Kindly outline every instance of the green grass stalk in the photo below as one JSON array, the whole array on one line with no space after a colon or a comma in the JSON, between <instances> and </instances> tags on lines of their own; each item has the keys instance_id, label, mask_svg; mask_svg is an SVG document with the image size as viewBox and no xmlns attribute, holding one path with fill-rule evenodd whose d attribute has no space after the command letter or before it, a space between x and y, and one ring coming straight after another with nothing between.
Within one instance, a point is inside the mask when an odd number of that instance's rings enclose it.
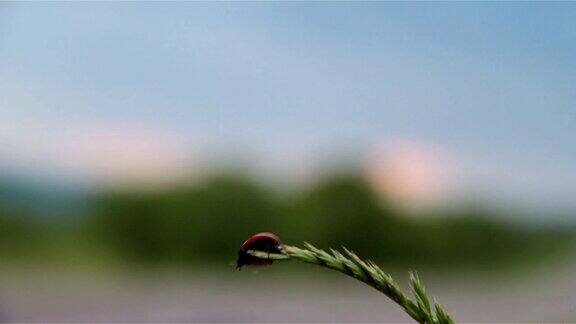
<instances>
[{"instance_id":1,"label":"green grass stalk","mask_svg":"<svg viewBox=\"0 0 576 324\"><path fill-rule=\"evenodd\" d=\"M412 299L398 287L390 275L386 273L373 262L360 259L356 254L344 248L344 254L331 248L329 252L317 248L306 242L304 248L284 245L283 254L271 254L259 251L247 251L253 256L264 259L283 260L294 260L319 266L337 271L361 281L379 291L388 297L401 307L412 318L419 323L436 324L454 324L453 320L446 310L434 299L431 300L415 272L410 272L410 287L415 299Z\"/></svg>"}]
</instances>

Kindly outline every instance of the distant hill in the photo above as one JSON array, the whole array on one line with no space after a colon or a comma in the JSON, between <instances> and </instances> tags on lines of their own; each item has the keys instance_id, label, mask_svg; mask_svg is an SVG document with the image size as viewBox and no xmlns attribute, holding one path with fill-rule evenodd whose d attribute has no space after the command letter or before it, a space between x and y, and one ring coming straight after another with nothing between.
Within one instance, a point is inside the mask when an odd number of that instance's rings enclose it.
<instances>
[{"instance_id":1,"label":"distant hill","mask_svg":"<svg viewBox=\"0 0 576 324\"><path fill-rule=\"evenodd\" d=\"M83 204L89 195L89 190L84 188L77 188L68 184L34 179L24 176L8 174L0 174L0 205L6 206L23 211L32 217L50 217L60 215L65 211L77 208Z\"/></svg>"}]
</instances>

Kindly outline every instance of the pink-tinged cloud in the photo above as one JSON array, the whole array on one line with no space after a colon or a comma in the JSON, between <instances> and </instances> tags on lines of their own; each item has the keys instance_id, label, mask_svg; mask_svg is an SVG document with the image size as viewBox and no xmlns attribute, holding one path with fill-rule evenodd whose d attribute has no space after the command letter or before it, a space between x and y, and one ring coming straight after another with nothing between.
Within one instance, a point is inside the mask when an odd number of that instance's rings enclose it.
<instances>
[{"instance_id":1,"label":"pink-tinged cloud","mask_svg":"<svg viewBox=\"0 0 576 324\"><path fill-rule=\"evenodd\" d=\"M366 176L377 192L386 198L390 198L408 207L417 207L437 203L449 197L454 184L454 175L456 168L448 153L436 145L419 141L397 140L378 145L369 155L365 165Z\"/></svg>"},{"instance_id":2,"label":"pink-tinged cloud","mask_svg":"<svg viewBox=\"0 0 576 324\"><path fill-rule=\"evenodd\" d=\"M101 124L95 123L73 128L64 140L61 159L63 163L98 182L109 185L151 185L155 186L169 184L183 179L188 175L190 152L183 141L175 134L158 129L139 125L120 123L113 123Z\"/></svg>"},{"instance_id":3,"label":"pink-tinged cloud","mask_svg":"<svg viewBox=\"0 0 576 324\"><path fill-rule=\"evenodd\" d=\"M133 186L145 189L172 184L188 178L192 169L199 167L198 163L192 164L192 151L190 145L177 134L157 127L132 122L100 121L88 121L84 120L63 124L48 125L40 124L27 125L21 124L13 129L0 134L0 162L4 165L13 165L23 169L59 177L84 180L88 183L106 186Z\"/></svg>"}]
</instances>

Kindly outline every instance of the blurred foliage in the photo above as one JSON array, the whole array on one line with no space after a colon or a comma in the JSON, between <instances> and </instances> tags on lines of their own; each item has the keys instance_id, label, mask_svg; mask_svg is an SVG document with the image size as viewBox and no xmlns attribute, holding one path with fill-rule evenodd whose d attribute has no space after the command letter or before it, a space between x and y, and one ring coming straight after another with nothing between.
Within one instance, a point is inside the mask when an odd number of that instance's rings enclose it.
<instances>
[{"instance_id":1,"label":"blurred foliage","mask_svg":"<svg viewBox=\"0 0 576 324\"><path fill-rule=\"evenodd\" d=\"M30 217L31 213L24 209L15 207L0 200L0 255L5 258L7 257L19 259L31 256L39 248L41 240L41 234L39 222Z\"/></svg>"},{"instance_id":2,"label":"blurred foliage","mask_svg":"<svg viewBox=\"0 0 576 324\"><path fill-rule=\"evenodd\" d=\"M266 191L248 179L236 176L216 176L195 187L183 187L159 193L109 193L99 197L97 204L99 208L96 218L96 228L111 242L129 256L145 260L163 260L186 261L213 258L230 257L249 232L278 230L279 209L274 200Z\"/></svg>"},{"instance_id":3,"label":"blurred foliage","mask_svg":"<svg viewBox=\"0 0 576 324\"><path fill-rule=\"evenodd\" d=\"M173 189L158 193L109 193L100 197L97 203L100 207L96 217L96 224L112 246L128 257L148 261L196 262L210 260L230 260L243 240L253 233L264 231L273 231L292 244L307 240L321 247L349 247L360 254L391 263L414 266L422 264L443 265L467 265L486 266L523 258L534 252L534 257L559 249L573 238L573 231L546 230L507 225L496 220L499 216L490 211L474 208L452 212L446 217L421 217L407 214L389 201L382 201L360 175L352 173L335 174L296 196L280 198L264 186L249 178L236 175L220 175L209 178L198 185Z\"/></svg>"},{"instance_id":4,"label":"blurred foliage","mask_svg":"<svg viewBox=\"0 0 576 324\"><path fill-rule=\"evenodd\" d=\"M2 257L23 256L50 246L56 250L47 255L70 253L65 246L87 246L86 242L100 246L99 251L110 251L124 260L162 264L187 264L215 261L231 261L240 244L251 234L263 231L275 232L288 243L297 244L305 240L323 248L345 246L364 256L393 265L412 267L424 265L446 266L467 265L486 269L498 263L518 264L525 260L534 260L551 255L573 243L575 237L573 228L540 228L504 223L505 217L485 208L471 208L443 212L445 217L411 214L376 195L363 177L353 172L330 175L311 187L292 195L282 195L250 177L232 173L224 173L211 176L198 183L156 191L106 191L94 196L81 213L76 212L67 219L52 219L57 226L46 226L46 217L41 217L34 211L23 211L0 199L1 214L0 219L0 253ZM89 254L95 250L88 249L82 253ZM96 253L92 258L99 258L101 254Z\"/></svg>"},{"instance_id":5,"label":"blurred foliage","mask_svg":"<svg viewBox=\"0 0 576 324\"><path fill-rule=\"evenodd\" d=\"M290 228L290 232L283 236L292 242L309 241L321 246L331 246L336 247L343 245L367 255L388 256L392 251L388 248L395 243L397 225L400 225L400 212L387 203L380 203L377 198L363 178L353 174L345 174L328 178L324 181L287 204L287 210L284 214L284 221L286 228Z\"/></svg>"}]
</instances>

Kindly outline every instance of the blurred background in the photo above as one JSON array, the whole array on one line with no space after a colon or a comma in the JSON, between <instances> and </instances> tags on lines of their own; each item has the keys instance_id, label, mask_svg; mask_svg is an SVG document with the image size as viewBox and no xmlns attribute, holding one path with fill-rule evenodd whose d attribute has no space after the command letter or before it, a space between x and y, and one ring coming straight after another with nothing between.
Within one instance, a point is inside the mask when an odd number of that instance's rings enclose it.
<instances>
[{"instance_id":1,"label":"blurred background","mask_svg":"<svg viewBox=\"0 0 576 324\"><path fill-rule=\"evenodd\" d=\"M460 322L576 322L576 281L572 275L576 268L576 9L575 3L99 3L4 3L0 5L0 321L29 322L410 322L400 309L376 292L343 276L307 265L280 263L269 268L235 271L231 263L240 244L253 233L274 231L289 245L308 241L322 248L346 246L365 258L373 258L404 286L409 268L418 270L429 289Z\"/></svg>"}]
</instances>

